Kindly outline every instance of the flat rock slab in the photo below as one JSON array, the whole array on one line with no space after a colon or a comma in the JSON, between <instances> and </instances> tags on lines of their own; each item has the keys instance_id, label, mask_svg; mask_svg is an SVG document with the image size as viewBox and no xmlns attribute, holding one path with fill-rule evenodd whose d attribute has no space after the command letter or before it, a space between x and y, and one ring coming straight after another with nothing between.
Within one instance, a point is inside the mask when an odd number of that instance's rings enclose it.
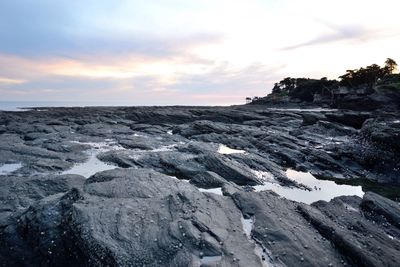
<instances>
[{"instance_id":1,"label":"flat rock slab","mask_svg":"<svg viewBox=\"0 0 400 267\"><path fill-rule=\"evenodd\" d=\"M398 112L390 111L365 112L334 110L277 110L255 105L225 107L136 107L48 108L44 111L0 112L0 166L19 166L0 175L0 266L276 266L399 266L399 203L367 191L362 199L357 197L340 197L327 202L319 201L309 206L284 199L272 192L255 192L253 187L269 181L284 187L302 187L299 183L286 177L287 169L311 173L318 177L363 186L363 191L373 190L393 199L399 198L398 188L400 173L398 134L400 125ZM59 174L91 159L88 154L96 155L96 161L111 162L121 168L97 173L87 179L81 176ZM220 150L221 145L230 149L228 155ZM390 195L386 190L390 182Z\"/></svg>"},{"instance_id":2,"label":"flat rock slab","mask_svg":"<svg viewBox=\"0 0 400 267\"><path fill-rule=\"evenodd\" d=\"M366 193L363 199L356 197L338 197L329 202L319 201L310 206L300 204L298 208L300 212L314 227L323 236L331 241L342 254L352 262L355 266L397 266L400 261L400 230L393 219L393 215L399 212L399 207L398 203L379 197L375 197L374 193Z\"/></svg>"},{"instance_id":3,"label":"flat rock slab","mask_svg":"<svg viewBox=\"0 0 400 267\"><path fill-rule=\"evenodd\" d=\"M77 175L64 175L58 176L54 175L42 176L38 175L31 177L22 177L16 176L0 177L0 227L4 227L10 223L10 217L12 217L14 213L23 211L33 204L37 201L45 197L60 193L66 192L75 187L82 188L85 181L84 177Z\"/></svg>"},{"instance_id":4,"label":"flat rock slab","mask_svg":"<svg viewBox=\"0 0 400 267\"><path fill-rule=\"evenodd\" d=\"M56 265L62 265L58 258L70 263L77 261L98 265L129 266L195 266L201 262L201 258L218 256L218 265L223 266L261 266L261 259L254 251L254 244L248 240L243 230L241 221L242 215L231 198L200 192L196 187L151 170L117 169L100 173L86 180L83 192L74 190L64 195L56 195L46 198L32 206L29 210L17 218L18 224L8 226L2 234L8 248L7 253L16 252L28 262L46 262ZM40 255L41 251L48 249L52 241L59 246L52 246L50 255ZM12 261L21 262L16 254ZM23 247L28 250L24 254L19 248ZM54 215L53 220L49 222L50 214ZM60 231L67 233L61 236Z\"/></svg>"},{"instance_id":5,"label":"flat rock slab","mask_svg":"<svg viewBox=\"0 0 400 267\"><path fill-rule=\"evenodd\" d=\"M342 262L347 262L343 256L337 251L334 246L316 231L301 214L297 212L297 203L282 198L270 191L257 193L237 191L232 197L245 216L252 219L254 223L251 233L252 237L259 242L262 246L270 251L271 262L279 266L343 266Z\"/></svg>"}]
</instances>

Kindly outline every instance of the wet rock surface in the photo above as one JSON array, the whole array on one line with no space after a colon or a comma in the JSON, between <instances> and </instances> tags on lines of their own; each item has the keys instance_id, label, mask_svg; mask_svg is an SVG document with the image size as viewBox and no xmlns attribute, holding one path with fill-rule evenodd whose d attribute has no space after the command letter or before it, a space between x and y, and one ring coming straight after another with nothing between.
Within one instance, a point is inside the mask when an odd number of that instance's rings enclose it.
<instances>
[{"instance_id":1,"label":"wet rock surface","mask_svg":"<svg viewBox=\"0 0 400 267\"><path fill-rule=\"evenodd\" d=\"M400 251L400 179L399 117L397 112L381 111L368 112L326 110L268 109L260 105L230 107L169 107L49 108L44 111L0 112L0 262L2 266L367 266L398 266ZM258 190L268 183L301 194L319 189L317 183L311 187L288 175L288 169L308 173L308 177L333 180L337 183L363 187L364 196L339 196L329 201L317 201L310 205L286 199L272 191ZM88 169L91 177L78 175L76 165L82 170Z\"/></svg>"},{"instance_id":2,"label":"wet rock surface","mask_svg":"<svg viewBox=\"0 0 400 267\"><path fill-rule=\"evenodd\" d=\"M312 207L303 205L299 206L300 213L317 229L320 234L331 241L342 254L356 266L396 266L400 260L399 225L393 219L393 214L398 213L400 207L398 203L377 196L372 193L366 193L363 199L352 197L342 197L336 198L329 202L315 202ZM382 213L382 209L386 211L384 216Z\"/></svg>"}]
</instances>

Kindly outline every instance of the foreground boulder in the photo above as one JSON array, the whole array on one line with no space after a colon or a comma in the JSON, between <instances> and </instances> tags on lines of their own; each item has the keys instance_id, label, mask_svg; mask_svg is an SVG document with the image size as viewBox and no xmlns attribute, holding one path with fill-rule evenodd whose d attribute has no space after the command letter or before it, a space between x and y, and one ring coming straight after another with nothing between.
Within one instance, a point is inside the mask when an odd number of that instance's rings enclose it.
<instances>
[{"instance_id":1,"label":"foreground boulder","mask_svg":"<svg viewBox=\"0 0 400 267\"><path fill-rule=\"evenodd\" d=\"M12 223L0 230L0 261L2 266L88 266L87 262L79 255L79 251L75 249L76 244L74 239L66 230L64 225L65 221L65 216L71 212L72 204L82 198L78 189L73 189L65 194L57 194L41 199L20 215L15 215Z\"/></svg>"},{"instance_id":2,"label":"foreground boulder","mask_svg":"<svg viewBox=\"0 0 400 267\"><path fill-rule=\"evenodd\" d=\"M398 225L389 222L393 222L393 215L400 211L398 204L385 198L379 197L372 193L367 193L362 200L357 197L342 197L336 198L329 202L321 201L314 203L312 207L305 205L299 205L299 211L318 231L320 235L332 242L338 250L356 266L397 266L400 261L400 244L398 240L400 233ZM371 207L381 207L372 210ZM386 210L384 216L382 210ZM368 207L367 211L364 207Z\"/></svg>"},{"instance_id":3,"label":"foreground boulder","mask_svg":"<svg viewBox=\"0 0 400 267\"><path fill-rule=\"evenodd\" d=\"M400 209L398 203L372 193L365 194L364 198L354 197L338 197L329 202L321 201L308 205L287 200L272 192L247 192L235 184L227 183L223 185L224 196L201 192L191 184L148 169L116 169L98 173L86 180L82 190L72 189L68 192L51 195L33 203L28 209L11 217L8 224L0 230L0 261L3 266L198 266L262 266L266 264L282 266L340 266L344 265L365 266L398 266L400 229L398 224Z\"/></svg>"},{"instance_id":4,"label":"foreground boulder","mask_svg":"<svg viewBox=\"0 0 400 267\"><path fill-rule=\"evenodd\" d=\"M397 203L391 200L374 193L368 192L364 197L361 206L363 210L368 211L372 214L386 218L391 224L400 229L400 207L399 203Z\"/></svg>"},{"instance_id":5,"label":"foreground boulder","mask_svg":"<svg viewBox=\"0 0 400 267\"><path fill-rule=\"evenodd\" d=\"M43 176L37 175L32 177L10 176L0 176L0 227L8 225L10 217L16 212L22 212L35 202L43 198L59 193L63 193L68 191L73 188L82 188L85 181L84 177L77 175L51 175Z\"/></svg>"},{"instance_id":6,"label":"foreground boulder","mask_svg":"<svg viewBox=\"0 0 400 267\"><path fill-rule=\"evenodd\" d=\"M232 197L245 216L253 222L251 233L252 237L267 251L269 252L267 256L273 265L284 266L340 266L347 261L341 254L337 252L333 245L320 235L314 228L309 225L307 220L297 212L297 207L298 203L287 200L280 197L276 194L268 191L259 193L245 192L238 191L232 195Z\"/></svg>"},{"instance_id":7,"label":"foreground boulder","mask_svg":"<svg viewBox=\"0 0 400 267\"><path fill-rule=\"evenodd\" d=\"M49 265L64 266L71 265L120 266L195 266L207 261L224 266L261 266L261 258L254 252L255 244L249 241L243 231L241 220L242 215L230 198L201 192L189 184L150 170L118 169L100 173L88 179L83 192L73 190L65 195L55 195L36 203L26 212L14 220L17 222L5 228L1 233L1 259L7 259L11 263L27 266L32 265Z\"/></svg>"}]
</instances>

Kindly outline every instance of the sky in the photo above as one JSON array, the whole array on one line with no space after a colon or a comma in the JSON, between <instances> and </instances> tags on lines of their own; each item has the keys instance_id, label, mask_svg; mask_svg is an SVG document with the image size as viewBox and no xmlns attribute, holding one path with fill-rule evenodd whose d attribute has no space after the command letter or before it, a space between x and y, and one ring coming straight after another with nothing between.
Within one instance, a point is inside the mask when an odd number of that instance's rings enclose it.
<instances>
[{"instance_id":1,"label":"sky","mask_svg":"<svg viewBox=\"0 0 400 267\"><path fill-rule=\"evenodd\" d=\"M400 19L398 15L400 4L399 0L338 0L334 1L312 0L297 1L293 0L149 0L145 1L127 0L0 0L0 101L65 101L115 103L134 105L220 105L243 104L246 96L264 96L270 92L274 83L285 77L336 78L347 70L376 63L382 65L388 56L400 63Z\"/></svg>"}]
</instances>

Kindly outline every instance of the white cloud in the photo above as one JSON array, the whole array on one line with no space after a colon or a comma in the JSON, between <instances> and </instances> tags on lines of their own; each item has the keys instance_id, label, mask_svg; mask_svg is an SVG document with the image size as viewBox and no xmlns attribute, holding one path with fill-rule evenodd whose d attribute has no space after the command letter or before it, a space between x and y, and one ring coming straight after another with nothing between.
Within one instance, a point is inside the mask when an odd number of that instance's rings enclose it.
<instances>
[{"instance_id":1,"label":"white cloud","mask_svg":"<svg viewBox=\"0 0 400 267\"><path fill-rule=\"evenodd\" d=\"M382 63L388 56L400 61L400 26L397 15L400 3L393 0L371 1L325 1L311 0L297 1L291 0L275 1L251 0L245 1L219 0L117 1L64 1L38 0L21 8L18 1L5 0L0 2L0 30L2 37L0 44L0 80L3 97L23 92L26 97L36 92L44 98L54 99L69 96L73 92L80 92L82 98L113 99L140 98L147 103L161 101L169 104L202 101L212 101L212 96L219 100L226 96L226 103L236 103L243 96L265 94L274 81L290 76L337 78L345 69L354 68L373 63ZM228 97L234 93L236 98Z\"/></svg>"}]
</instances>

